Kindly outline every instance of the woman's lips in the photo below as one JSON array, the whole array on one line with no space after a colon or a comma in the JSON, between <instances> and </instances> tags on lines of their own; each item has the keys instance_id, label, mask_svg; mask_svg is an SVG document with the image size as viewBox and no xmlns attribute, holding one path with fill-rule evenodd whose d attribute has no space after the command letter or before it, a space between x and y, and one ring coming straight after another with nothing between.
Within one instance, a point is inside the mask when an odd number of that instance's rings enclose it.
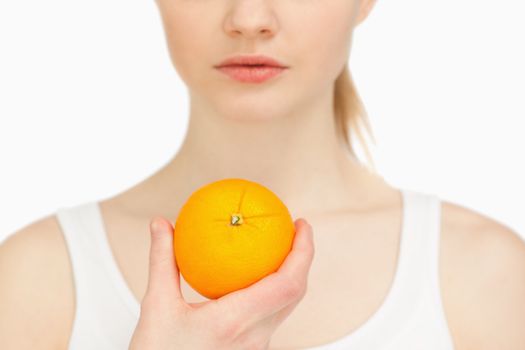
<instances>
[{"instance_id":1,"label":"woman's lips","mask_svg":"<svg viewBox=\"0 0 525 350\"><path fill-rule=\"evenodd\" d=\"M254 83L261 83L278 75L285 71L288 68L284 67L278 67L266 65L229 65L225 66L221 66L216 68L233 79L241 82Z\"/></svg>"}]
</instances>

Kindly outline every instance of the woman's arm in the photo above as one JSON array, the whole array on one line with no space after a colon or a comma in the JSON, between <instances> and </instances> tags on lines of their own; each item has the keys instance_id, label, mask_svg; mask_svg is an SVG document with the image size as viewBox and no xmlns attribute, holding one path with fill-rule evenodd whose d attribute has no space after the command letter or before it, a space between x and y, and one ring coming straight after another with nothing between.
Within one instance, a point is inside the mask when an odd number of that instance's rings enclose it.
<instances>
[{"instance_id":1,"label":"woman's arm","mask_svg":"<svg viewBox=\"0 0 525 350\"><path fill-rule=\"evenodd\" d=\"M46 217L25 227L7 238L0 246L0 349L66 349L74 311L74 286L71 278L72 274L66 246L57 221L52 217Z\"/></svg>"},{"instance_id":2,"label":"woman's arm","mask_svg":"<svg viewBox=\"0 0 525 350\"><path fill-rule=\"evenodd\" d=\"M446 244L451 250L445 254L449 265L443 270L448 271L444 278L450 286L445 296L450 310L449 319L457 350L492 350L496 349L515 350L525 349L525 243L518 234L494 220L467 209L456 206L455 214L448 215L456 224L444 223L444 229L448 229L450 233L447 239L454 240L453 244Z\"/></svg>"}]
</instances>

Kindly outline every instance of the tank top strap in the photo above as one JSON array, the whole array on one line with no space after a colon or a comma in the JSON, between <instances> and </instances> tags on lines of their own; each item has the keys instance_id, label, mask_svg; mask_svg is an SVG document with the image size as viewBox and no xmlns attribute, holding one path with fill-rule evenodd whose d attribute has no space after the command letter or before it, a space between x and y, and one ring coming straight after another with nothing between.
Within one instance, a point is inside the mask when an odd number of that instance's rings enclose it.
<instances>
[{"instance_id":1,"label":"tank top strap","mask_svg":"<svg viewBox=\"0 0 525 350\"><path fill-rule=\"evenodd\" d=\"M392 302L386 305L388 310L385 314L385 319L375 330L384 336L382 340L370 338L363 344L365 348L379 348L395 338L412 320L417 318L423 304L427 302L430 291L429 287L434 288L437 276L436 265L436 244L440 230L439 226L440 208L439 198L433 195L406 189L401 189L403 201L403 225L400 240L396 275L393 283L391 296Z\"/></svg>"},{"instance_id":2,"label":"tank top strap","mask_svg":"<svg viewBox=\"0 0 525 350\"><path fill-rule=\"evenodd\" d=\"M103 270L102 259L99 253L97 243L94 239L94 232L98 229L97 223L93 218L90 205L87 202L76 206L64 208L59 208L56 213L57 218L62 230L69 252L69 256L72 267L75 292L77 299L77 308L82 308L84 305L83 301L96 297L96 294L92 291L99 291L102 287L100 283L103 277L99 272Z\"/></svg>"},{"instance_id":3,"label":"tank top strap","mask_svg":"<svg viewBox=\"0 0 525 350\"><path fill-rule=\"evenodd\" d=\"M433 194L409 191L413 200L413 209L419 213L414 216L419 223L421 239L420 245L421 253L419 258L420 266L412 266L413 269L417 269L420 276L422 291L420 301L422 305L418 306L435 319L434 335L442 342L441 348L453 348L452 340L450 330L448 326L441 292L440 273L440 261L442 226L442 201L438 196Z\"/></svg>"},{"instance_id":4,"label":"tank top strap","mask_svg":"<svg viewBox=\"0 0 525 350\"><path fill-rule=\"evenodd\" d=\"M403 244L405 261L403 270L406 278L401 279L403 286L403 292L395 311L395 321L404 324L399 329L397 333L388 343L387 349L429 348L436 349L454 349L451 332L448 326L440 289L440 275L439 271L441 242L442 201L437 195L409 190L404 190L407 208L406 213L411 219L407 223L409 227ZM422 346L427 340L433 340L428 344Z\"/></svg>"},{"instance_id":5,"label":"tank top strap","mask_svg":"<svg viewBox=\"0 0 525 350\"><path fill-rule=\"evenodd\" d=\"M435 287L439 277L438 272L440 236L441 228L441 201L436 195L404 189L405 195L407 235L401 238L405 240L402 244L404 251L402 259L405 259L404 266L404 270L407 276L410 276L410 280L407 280L413 289L417 284L417 289L430 287Z\"/></svg>"},{"instance_id":6,"label":"tank top strap","mask_svg":"<svg viewBox=\"0 0 525 350\"><path fill-rule=\"evenodd\" d=\"M119 334L130 334L136 325L137 317L122 297L121 285L119 280L115 280L115 272L110 269L117 266L110 256L104 240L105 231L96 202L86 202L75 206L58 208L56 215L66 242L73 273L73 279L75 287L75 315L73 329L70 339L70 348L79 349L86 348L81 344L92 344L96 338L103 349L127 348L129 339L115 336Z\"/></svg>"},{"instance_id":7,"label":"tank top strap","mask_svg":"<svg viewBox=\"0 0 525 350\"><path fill-rule=\"evenodd\" d=\"M448 325L447 319L441 292L440 269L440 260L442 229L442 202L439 196L427 194L429 218L429 232L427 244L427 250L429 253L427 283L429 303L433 304L434 315L436 322L436 327L435 334L439 333L440 344L440 348L445 349L452 349L454 348L451 330Z\"/></svg>"},{"instance_id":8,"label":"tank top strap","mask_svg":"<svg viewBox=\"0 0 525 350\"><path fill-rule=\"evenodd\" d=\"M411 215L413 219L409 222L413 226L411 231L419 233L417 239L407 241L408 246L415 245L408 249L416 254L416 258L421 265L419 269L414 263L410 265L418 269L422 272L424 277L429 277L432 279L425 282L428 282L438 277L439 256L441 229L441 201L438 196L431 194L406 190L408 201L408 210L412 211Z\"/></svg>"}]
</instances>

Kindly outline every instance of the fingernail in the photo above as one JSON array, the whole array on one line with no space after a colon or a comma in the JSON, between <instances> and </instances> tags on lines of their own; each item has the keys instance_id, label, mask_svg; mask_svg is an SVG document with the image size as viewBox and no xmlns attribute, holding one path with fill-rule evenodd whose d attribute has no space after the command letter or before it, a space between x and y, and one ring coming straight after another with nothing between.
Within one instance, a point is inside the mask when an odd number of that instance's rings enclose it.
<instances>
[{"instance_id":1,"label":"fingernail","mask_svg":"<svg viewBox=\"0 0 525 350\"><path fill-rule=\"evenodd\" d=\"M154 220L152 223L152 230L155 232L159 232L161 228L161 224L160 224L159 220Z\"/></svg>"}]
</instances>

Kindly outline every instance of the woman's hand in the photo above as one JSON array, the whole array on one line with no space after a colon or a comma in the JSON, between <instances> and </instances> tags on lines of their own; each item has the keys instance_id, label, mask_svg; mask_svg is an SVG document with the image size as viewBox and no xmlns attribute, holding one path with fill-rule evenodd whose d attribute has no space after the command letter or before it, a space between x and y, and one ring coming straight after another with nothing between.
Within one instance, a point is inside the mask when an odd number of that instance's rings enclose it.
<instances>
[{"instance_id":1,"label":"woman's hand","mask_svg":"<svg viewBox=\"0 0 525 350\"><path fill-rule=\"evenodd\" d=\"M146 293L142 301L140 317L130 343L129 350L226 350L267 349L272 335L276 329L286 318L304 296L307 286L307 278L314 255L313 237L312 227L303 219L299 219L294 222L296 231L292 249L283 262L278 271L267 276L246 288L232 292L220 298L199 303L186 303L181 293L179 271L175 262L173 246L173 225L162 217L150 221L151 241L148 285Z\"/></svg>"}]
</instances>

